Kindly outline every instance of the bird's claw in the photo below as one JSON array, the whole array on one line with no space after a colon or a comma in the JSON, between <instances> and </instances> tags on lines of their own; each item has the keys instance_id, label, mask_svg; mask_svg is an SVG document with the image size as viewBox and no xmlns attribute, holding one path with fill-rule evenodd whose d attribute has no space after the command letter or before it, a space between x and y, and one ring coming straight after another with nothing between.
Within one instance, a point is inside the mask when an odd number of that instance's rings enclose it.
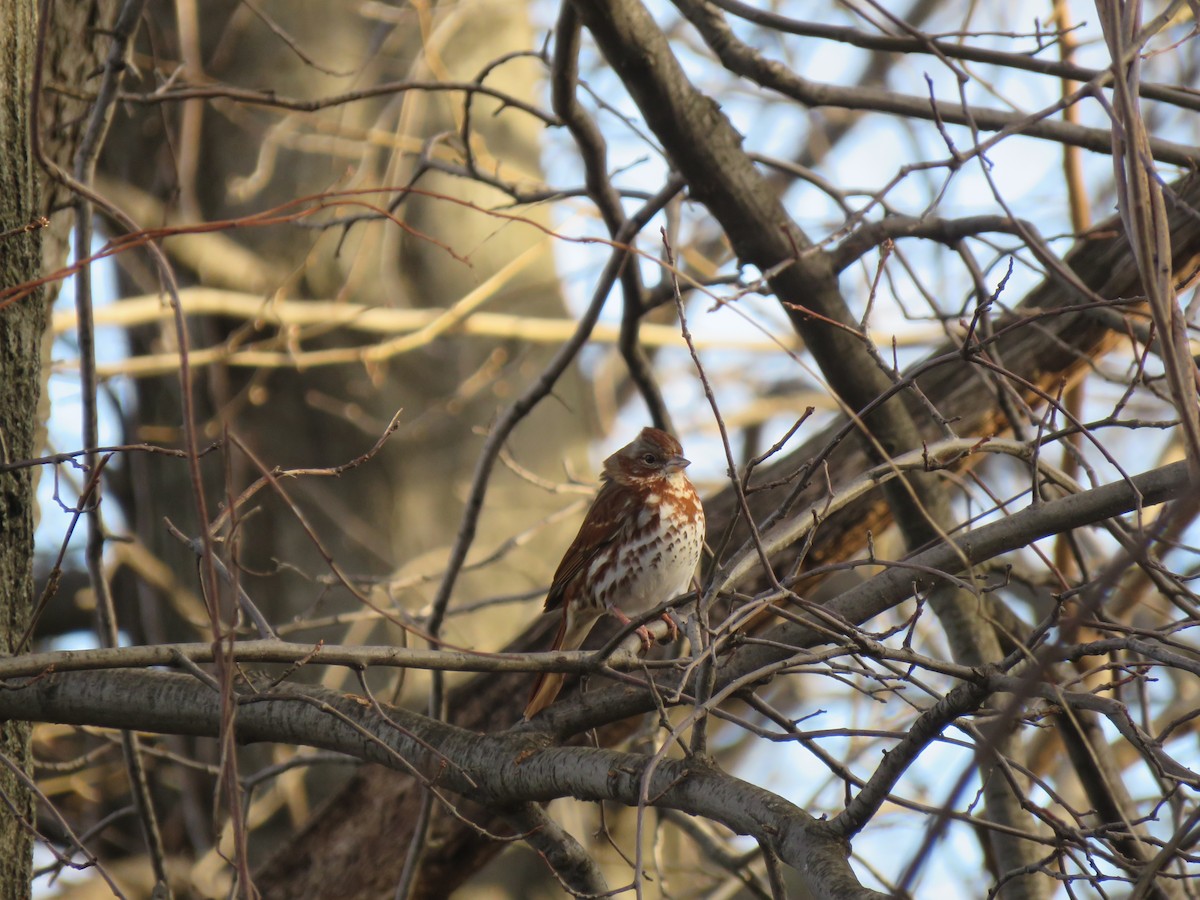
<instances>
[{"instance_id":1,"label":"bird's claw","mask_svg":"<svg viewBox=\"0 0 1200 900\"><path fill-rule=\"evenodd\" d=\"M663 612L660 617L666 624L668 628L668 634L656 640L673 642L679 639L679 630L675 621L668 612ZM644 651L648 651L652 646L656 639L647 626L644 625L639 627L635 630L642 642Z\"/></svg>"},{"instance_id":2,"label":"bird's claw","mask_svg":"<svg viewBox=\"0 0 1200 900\"><path fill-rule=\"evenodd\" d=\"M654 643L654 639L646 625L639 626L635 631L642 643L643 647L643 652L649 651Z\"/></svg>"},{"instance_id":3,"label":"bird's claw","mask_svg":"<svg viewBox=\"0 0 1200 900\"><path fill-rule=\"evenodd\" d=\"M679 639L679 629L674 619L668 611L661 614L662 620L667 624L669 631L671 643Z\"/></svg>"},{"instance_id":4,"label":"bird's claw","mask_svg":"<svg viewBox=\"0 0 1200 900\"><path fill-rule=\"evenodd\" d=\"M649 651L656 641L656 637L646 625L639 625L634 631L641 641L643 652ZM669 631L669 639L673 641L679 638L679 628L669 613L664 612L660 618L667 624ZM624 626L632 625L632 620L618 609L613 608L612 613Z\"/></svg>"}]
</instances>

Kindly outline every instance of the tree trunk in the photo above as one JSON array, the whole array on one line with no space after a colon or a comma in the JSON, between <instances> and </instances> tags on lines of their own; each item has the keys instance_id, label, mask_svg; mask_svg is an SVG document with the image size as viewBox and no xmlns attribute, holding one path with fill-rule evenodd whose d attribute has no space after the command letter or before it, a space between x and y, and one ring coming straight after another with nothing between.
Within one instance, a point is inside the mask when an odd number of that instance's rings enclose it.
<instances>
[{"instance_id":1,"label":"tree trunk","mask_svg":"<svg viewBox=\"0 0 1200 900\"><path fill-rule=\"evenodd\" d=\"M111 21L113 6L105 0L56 5L39 56L37 0L8 0L0 5L0 290L36 281L40 276L61 270L66 262L73 216L67 191L56 183L37 158L38 145L43 158L65 169L71 165L89 106L71 91L47 91L46 83L79 88L94 74L101 50L107 47L104 29L95 24ZM37 457L44 446L49 404L46 388L52 339L47 316L62 283L51 282L0 306L0 464ZM0 472L0 654L12 653L28 630L35 604L33 571L34 535L37 519L35 492L41 469L28 467ZM0 816L0 900L29 897L35 812L33 796L16 773L5 767L0 768L0 793L5 810ZM8 721L0 724L0 754L27 774L32 774L31 723ZM36 122L31 117L35 67L40 65L43 85Z\"/></svg>"},{"instance_id":2,"label":"tree trunk","mask_svg":"<svg viewBox=\"0 0 1200 900\"><path fill-rule=\"evenodd\" d=\"M0 6L0 288L34 281L40 275L42 246L41 227L34 223L42 208L31 147L29 104L36 38L36 0L13 0ZM0 464L35 457L36 415L41 389L41 341L47 318L43 291L38 289L0 311ZM15 653L30 622L33 609L33 479L30 467L0 472L0 653ZM29 896L32 853L33 796L17 773L6 767L0 769L0 791L5 807L0 817L0 899L13 900ZM31 776L31 723L8 721L0 729L0 752L14 766Z\"/></svg>"}]
</instances>

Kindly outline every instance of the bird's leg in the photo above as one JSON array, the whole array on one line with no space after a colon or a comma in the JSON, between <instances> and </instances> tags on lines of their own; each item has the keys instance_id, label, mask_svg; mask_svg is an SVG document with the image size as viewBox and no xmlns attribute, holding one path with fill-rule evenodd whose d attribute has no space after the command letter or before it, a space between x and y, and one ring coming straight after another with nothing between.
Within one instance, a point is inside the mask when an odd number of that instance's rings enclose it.
<instances>
[{"instance_id":1,"label":"bird's leg","mask_svg":"<svg viewBox=\"0 0 1200 900\"><path fill-rule=\"evenodd\" d=\"M636 627L635 632L639 637L643 645L643 652L648 651L653 645L654 641L649 631L645 625ZM632 624L632 620L620 609L615 605L608 608L612 615L620 621L623 625L628 626Z\"/></svg>"},{"instance_id":2,"label":"bird's leg","mask_svg":"<svg viewBox=\"0 0 1200 900\"><path fill-rule=\"evenodd\" d=\"M666 622L670 633L670 640L673 642L679 639L679 629L674 619L668 611L661 614L661 619Z\"/></svg>"}]
</instances>

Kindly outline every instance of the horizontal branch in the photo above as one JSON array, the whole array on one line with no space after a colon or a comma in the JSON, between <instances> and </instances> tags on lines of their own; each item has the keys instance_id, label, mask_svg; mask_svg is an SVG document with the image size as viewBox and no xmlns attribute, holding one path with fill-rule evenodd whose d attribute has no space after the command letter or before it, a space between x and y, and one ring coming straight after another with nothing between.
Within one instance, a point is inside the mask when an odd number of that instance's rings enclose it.
<instances>
[{"instance_id":1,"label":"horizontal branch","mask_svg":"<svg viewBox=\"0 0 1200 900\"><path fill-rule=\"evenodd\" d=\"M243 88L213 81L201 86L180 86L174 83L162 89L149 93L121 91L117 99L123 103L150 104L178 103L198 99L226 101L298 112L315 112L375 98L414 92L478 94L497 100L504 106L520 110L550 126L561 125L557 117L517 97L477 82L430 81L413 80L387 82L354 91L311 99L289 97L275 92ZM72 90L62 85L50 84L47 90L89 102L96 100L93 94Z\"/></svg>"},{"instance_id":2,"label":"horizontal branch","mask_svg":"<svg viewBox=\"0 0 1200 900\"><path fill-rule=\"evenodd\" d=\"M670 660L643 660L625 648L600 661L595 652L579 650L530 653L490 653L462 650L440 650L378 646L351 646L299 643L280 640L240 640L230 647L222 645L220 657L238 663L306 665L332 665L364 670L372 666L427 670L473 672L537 672L550 671L577 674L639 671L646 667L665 668L676 664ZM0 658L0 679L39 676L54 672L110 670L178 665L184 661L200 664L213 663L216 656L212 642L200 642L41 652ZM636 634L629 642L631 646L642 646Z\"/></svg>"},{"instance_id":3,"label":"horizontal branch","mask_svg":"<svg viewBox=\"0 0 1200 900\"><path fill-rule=\"evenodd\" d=\"M753 837L798 871L814 896L824 898L882 898L861 886L847 863L847 846L828 826L777 795L726 774L702 759L652 761L650 756L584 747L551 747L529 730L481 735L395 707L377 708L357 698L318 687L286 684L257 695L250 687L239 692L234 728L238 741L300 744L338 752L408 773L423 772L423 780L493 807L567 797L637 806L648 795L652 806L677 809L718 822L737 833ZM220 694L192 676L148 671L100 673L58 673L34 680L24 687L0 691L0 717L217 737L223 712Z\"/></svg>"},{"instance_id":4,"label":"horizontal branch","mask_svg":"<svg viewBox=\"0 0 1200 900\"><path fill-rule=\"evenodd\" d=\"M834 270L840 272L885 241L903 238L923 238L951 246L964 239L986 233L1005 233L1024 237L1031 229L1030 225L1002 215L981 215L952 219L914 217L897 215L866 223L855 229L830 252Z\"/></svg>"}]
</instances>

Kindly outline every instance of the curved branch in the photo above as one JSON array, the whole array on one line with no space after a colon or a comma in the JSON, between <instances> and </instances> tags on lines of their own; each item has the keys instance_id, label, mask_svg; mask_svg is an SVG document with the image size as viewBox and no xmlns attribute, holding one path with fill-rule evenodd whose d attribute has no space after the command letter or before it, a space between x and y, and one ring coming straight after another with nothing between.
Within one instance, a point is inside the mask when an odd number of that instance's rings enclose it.
<instances>
[{"instance_id":1,"label":"curved branch","mask_svg":"<svg viewBox=\"0 0 1200 900\"><path fill-rule=\"evenodd\" d=\"M526 832L525 839L542 857L563 885L574 894L598 897L606 896L610 893L602 868L570 833L551 818L541 806L533 802L521 805L507 816Z\"/></svg>"},{"instance_id":2,"label":"curved branch","mask_svg":"<svg viewBox=\"0 0 1200 900\"><path fill-rule=\"evenodd\" d=\"M727 774L698 759L660 761L651 770L648 756L586 747L550 747L528 731L481 735L392 706L381 712L351 696L317 687L285 684L259 695L247 686L239 690L235 730L239 742L283 742L336 751L408 773L415 770L439 786L493 807L565 797L638 805L644 784L648 786L651 806L679 809L717 821L737 833L750 835L796 869L817 898L880 898L884 896L861 886L846 860L847 846L828 826L779 796ZM52 674L0 693L0 716L213 737L219 734L222 715L220 695L191 676L148 671Z\"/></svg>"},{"instance_id":3,"label":"curved branch","mask_svg":"<svg viewBox=\"0 0 1200 900\"><path fill-rule=\"evenodd\" d=\"M885 241L900 238L923 238L950 246L965 238L984 233L1001 233L1021 235L1021 224L1028 230L1032 228L1031 223L1018 223L1005 215L980 215L954 219L922 218L907 216L889 216L881 220L864 224L853 231L831 251L833 269L839 273Z\"/></svg>"},{"instance_id":4,"label":"curved branch","mask_svg":"<svg viewBox=\"0 0 1200 900\"><path fill-rule=\"evenodd\" d=\"M201 86L181 87L167 87L151 93L119 92L117 97L122 103L159 104L201 99L217 99L296 112L314 112L364 100L416 91L461 93L469 95L479 94L498 100L505 106L520 110L552 127L562 124L555 117L517 97L476 82L432 81L410 80L383 83L359 90L308 100L290 97L269 91L260 91L214 82ZM71 91L60 85L52 85L47 88L78 99L89 100L95 99L89 94Z\"/></svg>"}]
</instances>

